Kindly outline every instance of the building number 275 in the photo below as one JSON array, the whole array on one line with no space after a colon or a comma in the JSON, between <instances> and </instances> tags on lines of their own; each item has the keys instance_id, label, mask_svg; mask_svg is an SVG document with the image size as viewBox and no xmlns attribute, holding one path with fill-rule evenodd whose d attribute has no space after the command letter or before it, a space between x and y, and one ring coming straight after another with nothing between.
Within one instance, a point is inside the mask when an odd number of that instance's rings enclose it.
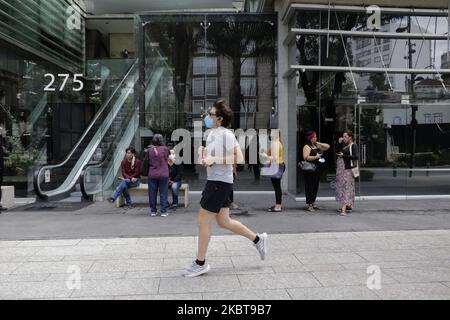
<instances>
[{"instance_id":1,"label":"building number 275","mask_svg":"<svg viewBox=\"0 0 450 320\"><path fill-rule=\"evenodd\" d=\"M82 90L84 86L84 84L81 80L77 79L83 77L83 75L81 74L74 74L73 79L74 86L72 89L73 91L77 91L77 92ZM48 73L49 74L45 74L45 78L50 77L50 82L44 89L45 92L52 92L56 91L56 89L52 87L55 81L55 75ZM66 85L69 78L70 78L70 74L58 74L58 77L63 78L62 84L61 85L59 89L59 91L63 91ZM74 85L78 85L77 89Z\"/></svg>"}]
</instances>

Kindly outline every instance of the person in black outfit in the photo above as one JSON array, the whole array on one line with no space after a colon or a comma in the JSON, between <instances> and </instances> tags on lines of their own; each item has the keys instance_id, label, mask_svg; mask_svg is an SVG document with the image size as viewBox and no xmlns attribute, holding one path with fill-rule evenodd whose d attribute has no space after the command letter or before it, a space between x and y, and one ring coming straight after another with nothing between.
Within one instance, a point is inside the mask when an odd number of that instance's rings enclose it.
<instances>
[{"instance_id":1,"label":"person in black outfit","mask_svg":"<svg viewBox=\"0 0 450 320\"><path fill-rule=\"evenodd\" d=\"M304 171L305 188L306 202L307 206L306 210L313 212L319 209L315 203L317 196L319 186L320 178L320 167L323 162L322 157L323 152L328 150L331 147L325 143L321 143L317 141L317 134L313 131L311 131L306 134L306 143L303 149L303 157L304 161L311 162L315 164L317 169L315 171L311 172Z\"/></svg>"},{"instance_id":2,"label":"person in black outfit","mask_svg":"<svg viewBox=\"0 0 450 320\"><path fill-rule=\"evenodd\" d=\"M172 190L172 198L173 196L172 204L170 207L171 209L176 210L178 206L178 195L182 182L182 166L180 163L179 165L175 163L175 150L171 149L170 152L168 163L169 169L169 183L168 185L170 190Z\"/></svg>"}]
</instances>

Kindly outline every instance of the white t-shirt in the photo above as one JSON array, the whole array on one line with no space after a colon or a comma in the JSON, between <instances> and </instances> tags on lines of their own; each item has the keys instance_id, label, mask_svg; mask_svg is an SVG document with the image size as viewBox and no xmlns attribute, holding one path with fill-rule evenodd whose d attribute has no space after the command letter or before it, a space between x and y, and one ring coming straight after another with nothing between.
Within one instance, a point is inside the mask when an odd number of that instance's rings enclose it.
<instances>
[{"instance_id":1,"label":"white t-shirt","mask_svg":"<svg viewBox=\"0 0 450 320\"><path fill-rule=\"evenodd\" d=\"M223 127L219 127L214 129L211 129L206 141L205 156L211 156L218 157L221 159L232 156L234 148L240 146L234 134L229 130ZM207 167L207 180L212 181L220 181L232 184L233 182L233 163L215 163L211 166Z\"/></svg>"}]
</instances>

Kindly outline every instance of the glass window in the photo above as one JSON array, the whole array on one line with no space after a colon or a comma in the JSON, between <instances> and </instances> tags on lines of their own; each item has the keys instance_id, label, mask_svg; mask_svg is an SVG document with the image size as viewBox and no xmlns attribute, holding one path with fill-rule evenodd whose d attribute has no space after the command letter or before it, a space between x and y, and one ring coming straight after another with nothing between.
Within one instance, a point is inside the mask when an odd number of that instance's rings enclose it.
<instances>
[{"instance_id":1,"label":"glass window","mask_svg":"<svg viewBox=\"0 0 450 320\"><path fill-rule=\"evenodd\" d=\"M374 62L380 62L381 60L382 59L378 56L377 56L375 57L374 58Z\"/></svg>"},{"instance_id":2,"label":"glass window","mask_svg":"<svg viewBox=\"0 0 450 320\"><path fill-rule=\"evenodd\" d=\"M424 120L426 124L428 124L432 123L431 114L424 114Z\"/></svg>"},{"instance_id":3,"label":"glass window","mask_svg":"<svg viewBox=\"0 0 450 320\"><path fill-rule=\"evenodd\" d=\"M204 88L204 78L195 78L197 79L193 79L193 85L192 87L193 91L193 95L194 97L203 96L205 95ZM217 96L218 94L217 78L208 78L206 81L206 94L209 96Z\"/></svg>"},{"instance_id":4,"label":"glass window","mask_svg":"<svg viewBox=\"0 0 450 320\"><path fill-rule=\"evenodd\" d=\"M244 59L241 59L242 63L241 70L241 75L246 76L252 76L256 75L256 59L254 58L248 58Z\"/></svg>"},{"instance_id":5,"label":"glass window","mask_svg":"<svg viewBox=\"0 0 450 320\"><path fill-rule=\"evenodd\" d=\"M204 96L204 79L200 79L193 79L192 82L192 91L193 89L192 95L195 96Z\"/></svg>"},{"instance_id":6,"label":"glass window","mask_svg":"<svg viewBox=\"0 0 450 320\"><path fill-rule=\"evenodd\" d=\"M193 74L196 75L202 75L206 73L206 74L211 75L216 75L217 73L217 57L194 57L193 60Z\"/></svg>"},{"instance_id":7,"label":"glass window","mask_svg":"<svg viewBox=\"0 0 450 320\"><path fill-rule=\"evenodd\" d=\"M245 97L252 96L256 96L256 78L242 78L241 81L241 92Z\"/></svg>"},{"instance_id":8,"label":"glass window","mask_svg":"<svg viewBox=\"0 0 450 320\"><path fill-rule=\"evenodd\" d=\"M218 94L217 82L217 78L210 78L212 79L207 79L206 84L206 91L208 96L217 96Z\"/></svg>"},{"instance_id":9,"label":"glass window","mask_svg":"<svg viewBox=\"0 0 450 320\"><path fill-rule=\"evenodd\" d=\"M434 123L442 123L443 121L442 122L443 118L443 114L441 113L434 113L433 116Z\"/></svg>"},{"instance_id":10,"label":"glass window","mask_svg":"<svg viewBox=\"0 0 450 320\"><path fill-rule=\"evenodd\" d=\"M192 112L195 114L201 114L204 110L204 101L202 100L193 100L192 103Z\"/></svg>"}]
</instances>

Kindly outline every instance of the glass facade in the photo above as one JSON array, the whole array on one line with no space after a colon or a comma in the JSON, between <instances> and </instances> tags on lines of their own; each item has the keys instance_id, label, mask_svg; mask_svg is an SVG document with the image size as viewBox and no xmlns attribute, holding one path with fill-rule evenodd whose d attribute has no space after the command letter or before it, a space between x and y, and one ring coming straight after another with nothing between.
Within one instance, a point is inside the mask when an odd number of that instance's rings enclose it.
<instances>
[{"instance_id":1,"label":"glass facade","mask_svg":"<svg viewBox=\"0 0 450 320\"><path fill-rule=\"evenodd\" d=\"M320 196L335 197L335 147L337 140L346 129L354 132L361 156L360 163L361 174L357 182L357 195L362 197L373 196L413 196L450 194L450 138L448 129L450 110L449 78L432 70L441 68L439 58L447 44L447 40L406 39L401 37L377 38L372 34L363 36L321 35L311 35L304 33L296 36L290 45L296 53L290 57L292 64L304 66L324 66L324 71L299 70L291 79L296 96L297 126L297 162L302 159L302 148L305 143L305 133L310 130L316 131L320 141L331 144L331 150L326 153L326 164L321 179ZM330 12L323 10L310 11L298 9L290 22L290 27L304 29L352 31L369 31L366 24L368 15L364 12L358 13L343 10L335 11L332 7ZM447 29L446 17L382 15L380 29L377 33L408 32L422 34L430 34ZM304 181L302 172L297 169L297 184L289 191L299 197L304 197ZM393 68L408 68L425 69L432 72L421 74L393 72ZM334 71L332 67L348 67L340 71ZM369 68L380 68L376 72Z\"/></svg>"},{"instance_id":2,"label":"glass facade","mask_svg":"<svg viewBox=\"0 0 450 320\"><path fill-rule=\"evenodd\" d=\"M145 72L142 66L141 76L145 79L145 100L140 102L139 119L139 129L136 135L135 145L140 150L144 150L155 133L163 134L167 144L173 146L179 143L171 138L176 129L185 129L194 139L194 128L196 124L202 126L202 117L218 97L223 97L229 101L234 113L232 129L269 129L274 126L273 109L275 97L274 75L276 28L274 24L275 15L228 14L224 16L211 14L203 15L188 14L190 15L154 15L140 16L137 22L136 33L144 33L140 36L142 49L141 61L145 61ZM257 164L251 165L247 164L238 168L238 190L271 190L269 179L260 179ZM193 139L190 163L184 163L184 182L189 183L191 190L201 190L205 183L206 171L196 164Z\"/></svg>"},{"instance_id":3,"label":"glass facade","mask_svg":"<svg viewBox=\"0 0 450 320\"><path fill-rule=\"evenodd\" d=\"M206 132L201 118L218 97L224 97L233 110L232 129L246 133L278 127L289 138L284 146L285 158L288 162L287 191L298 199L304 197L304 178L297 166L307 131L316 130L320 141L331 144L321 180L320 196L335 197L335 143L344 130L353 130L359 148L361 173L357 183L357 196L450 195L450 77L435 70L448 68L447 20L443 14L410 16L381 12L379 30L370 33L367 11L323 6L295 7L284 21L286 7L271 13L206 12L138 14L121 21L107 17L93 19L70 1L43 0L0 0L0 126L6 141L4 184L15 185L17 196L61 197L80 192L87 197L108 196L117 183L125 148L133 145L142 157L154 134L161 133L169 146L187 143L190 155L184 155L184 182L189 184L191 190L202 190L206 177L206 171L195 163L196 134ZM250 163L249 141L245 141L246 164L238 166L236 190L255 191L272 191L270 180L260 177L260 163ZM178 140L180 130L190 135L189 141ZM287 29L288 38L282 40L279 32ZM73 89L81 83L84 88L79 91ZM411 69L421 69L422 73L412 73ZM417 35L412 38L405 37L407 33Z\"/></svg>"}]
</instances>

